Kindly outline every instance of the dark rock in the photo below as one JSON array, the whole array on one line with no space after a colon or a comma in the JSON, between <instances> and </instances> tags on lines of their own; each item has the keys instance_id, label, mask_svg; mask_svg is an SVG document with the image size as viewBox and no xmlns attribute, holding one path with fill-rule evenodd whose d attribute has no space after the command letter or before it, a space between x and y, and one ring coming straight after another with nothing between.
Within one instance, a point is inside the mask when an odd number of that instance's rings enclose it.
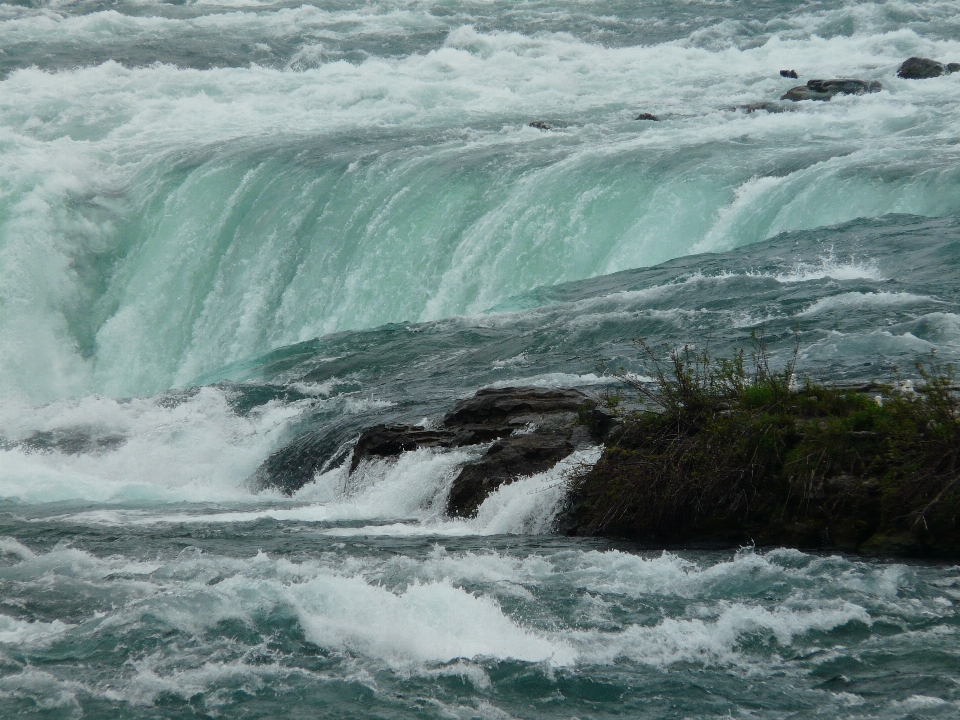
<instances>
[{"instance_id":1,"label":"dark rock","mask_svg":"<svg viewBox=\"0 0 960 720\"><path fill-rule=\"evenodd\" d=\"M955 72L960 72L960 63L948 63L945 67L945 74L951 74Z\"/></svg>"},{"instance_id":2,"label":"dark rock","mask_svg":"<svg viewBox=\"0 0 960 720\"><path fill-rule=\"evenodd\" d=\"M444 418L442 428L429 430L419 426L399 425L380 425L364 430L354 448L351 463L351 473L365 459L372 457L389 457L424 447L460 447L494 441L480 460L464 467L454 482L448 502L448 513L461 517L472 516L490 492L521 477L545 471L579 447L586 446L609 431L616 421L610 413L598 408L595 400L577 390L519 387L480 390L472 397L459 401Z\"/></svg>"},{"instance_id":3,"label":"dark rock","mask_svg":"<svg viewBox=\"0 0 960 720\"><path fill-rule=\"evenodd\" d=\"M741 110L749 114L759 111L763 111L771 113L781 113L786 111L785 107L779 103L766 101L762 101L739 106L735 109Z\"/></svg>"},{"instance_id":4,"label":"dark rock","mask_svg":"<svg viewBox=\"0 0 960 720\"><path fill-rule=\"evenodd\" d=\"M473 397L459 401L444 418L443 425L448 428L466 425L486 425L505 422L518 416L563 413L575 413L584 407L596 407L596 401L579 391L571 389L549 389L530 387L510 387L512 388L484 389L477 392Z\"/></svg>"},{"instance_id":5,"label":"dark rock","mask_svg":"<svg viewBox=\"0 0 960 720\"><path fill-rule=\"evenodd\" d=\"M529 122L528 126L534 128L544 131L552 130L551 126L544 122L540 121Z\"/></svg>"},{"instance_id":6,"label":"dark rock","mask_svg":"<svg viewBox=\"0 0 960 720\"><path fill-rule=\"evenodd\" d=\"M466 465L453 483L448 501L447 511L451 516L470 517L474 515L488 495L502 485L511 483L518 478L546 471L575 450L570 431L569 432L533 433L500 439L493 444L479 461Z\"/></svg>"},{"instance_id":7,"label":"dark rock","mask_svg":"<svg viewBox=\"0 0 960 720\"><path fill-rule=\"evenodd\" d=\"M780 76L786 78L797 79L800 77L795 70L780 70Z\"/></svg>"},{"instance_id":8,"label":"dark rock","mask_svg":"<svg viewBox=\"0 0 960 720\"><path fill-rule=\"evenodd\" d=\"M650 113L644 112L637 116L635 120L652 121L661 121L658 117Z\"/></svg>"},{"instance_id":9,"label":"dark rock","mask_svg":"<svg viewBox=\"0 0 960 720\"><path fill-rule=\"evenodd\" d=\"M781 97L781 100L797 101L808 100L815 100L826 101L839 94L848 95L858 95L882 91L882 85L876 81L865 81L854 79L832 79L828 80L814 79L807 82L806 86L798 86L791 89Z\"/></svg>"},{"instance_id":10,"label":"dark rock","mask_svg":"<svg viewBox=\"0 0 960 720\"><path fill-rule=\"evenodd\" d=\"M313 481L316 475L336 465L349 451L352 437L342 437L338 432L330 433L326 428L306 431L272 454L260 465L247 482L253 491L260 491L272 487L288 495L292 495L305 485Z\"/></svg>"},{"instance_id":11,"label":"dark rock","mask_svg":"<svg viewBox=\"0 0 960 720\"><path fill-rule=\"evenodd\" d=\"M941 76L944 72L944 65L941 63L928 58L912 57L902 63L897 72L898 77L905 79L927 79Z\"/></svg>"},{"instance_id":12,"label":"dark rock","mask_svg":"<svg viewBox=\"0 0 960 720\"><path fill-rule=\"evenodd\" d=\"M455 432L444 430L428 430L420 426L396 425L378 425L364 430L353 450L350 471L353 472L362 460L371 457L387 457L394 456L423 447L451 447L455 438Z\"/></svg>"}]
</instances>

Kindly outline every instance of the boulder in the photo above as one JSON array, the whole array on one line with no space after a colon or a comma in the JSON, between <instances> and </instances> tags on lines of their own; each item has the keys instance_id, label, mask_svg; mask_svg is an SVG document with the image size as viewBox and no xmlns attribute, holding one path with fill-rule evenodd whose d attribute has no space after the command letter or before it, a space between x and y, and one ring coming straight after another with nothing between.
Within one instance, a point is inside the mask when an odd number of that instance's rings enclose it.
<instances>
[{"instance_id":1,"label":"boulder","mask_svg":"<svg viewBox=\"0 0 960 720\"><path fill-rule=\"evenodd\" d=\"M798 79L799 77L798 73L794 70L780 70L780 76L786 78L794 79Z\"/></svg>"},{"instance_id":2,"label":"boulder","mask_svg":"<svg viewBox=\"0 0 960 720\"><path fill-rule=\"evenodd\" d=\"M945 74L951 74L955 72L960 72L960 63L948 63L945 67Z\"/></svg>"},{"instance_id":3,"label":"boulder","mask_svg":"<svg viewBox=\"0 0 960 720\"><path fill-rule=\"evenodd\" d=\"M927 79L941 76L945 69L943 64L937 61L927 58L915 57L911 57L902 63L897 72L898 77L905 79Z\"/></svg>"},{"instance_id":4,"label":"boulder","mask_svg":"<svg viewBox=\"0 0 960 720\"><path fill-rule=\"evenodd\" d=\"M351 463L350 472L354 471L362 460L372 457L384 457L397 456L404 452L418 449L422 447L450 447L455 441L455 432L443 430L428 430L421 426L397 425L376 425L363 431L354 448Z\"/></svg>"},{"instance_id":5,"label":"boulder","mask_svg":"<svg viewBox=\"0 0 960 720\"><path fill-rule=\"evenodd\" d=\"M797 101L808 100L814 100L827 101L836 95L858 95L882 91L882 85L876 81L865 81L854 79L814 79L807 82L806 86L798 86L791 89L781 97L781 100Z\"/></svg>"},{"instance_id":6,"label":"boulder","mask_svg":"<svg viewBox=\"0 0 960 720\"><path fill-rule=\"evenodd\" d=\"M537 129L544 131L552 130L551 126L544 122L540 121L533 121L528 124L528 126Z\"/></svg>"},{"instance_id":7,"label":"boulder","mask_svg":"<svg viewBox=\"0 0 960 720\"><path fill-rule=\"evenodd\" d=\"M464 466L452 485L447 507L448 514L457 517L473 517L487 496L502 485L511 483L518 478L546 471L575 450L577 443L570 427L565 431L537 432L500 439L491 446L479 461Z\"/></svg>"},{"instance_id":8,"label":"boulder","mask_svg":"<svg viewBox=\"0 0 960 720\"><path fill-rule=\"evenodd\" d=\"M660 119L656 116L650 113L644 112L639 115L635 118L636 120L649 121L653 121L658 122Z\"/></svg>"}]
</instances>

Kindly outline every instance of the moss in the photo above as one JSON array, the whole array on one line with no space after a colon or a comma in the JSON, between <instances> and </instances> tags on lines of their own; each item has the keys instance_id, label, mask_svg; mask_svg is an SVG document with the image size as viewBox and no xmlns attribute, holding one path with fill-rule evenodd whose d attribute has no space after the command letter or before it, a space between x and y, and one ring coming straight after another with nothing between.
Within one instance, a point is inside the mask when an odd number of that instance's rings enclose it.
<instances>
[{"instance_id":1,"label":"moss","mask_svg":"<svg viewBox=\"0 0 960 720\"><path fill-rule=\"evenodd\" d=\"M625 536L658 543L704 542L778 544L868 551L960 556L958 457L960 453L960 400L955 391L952 368L930 360L916 365L922 380L916 392L903 393L892 386L872 385L867 392L795 380L793 362L778 372L771 371L763 341L757 341L751 353L738 352L733 358L716 360L687 348L671 353L667 362L659 364L650 348L640 343L656 382L649 386L618 373L647 402L644 410L620 415L621 424L595 468L572 482L569 507L561 522L567 533Z\"/></svg>"}]
</instances>

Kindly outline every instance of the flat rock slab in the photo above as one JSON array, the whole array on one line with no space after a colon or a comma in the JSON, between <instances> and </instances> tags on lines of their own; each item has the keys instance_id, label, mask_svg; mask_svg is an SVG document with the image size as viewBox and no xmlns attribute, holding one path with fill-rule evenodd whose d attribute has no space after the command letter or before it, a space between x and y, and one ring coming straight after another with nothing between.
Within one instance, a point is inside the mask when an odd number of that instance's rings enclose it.
<instances>
[{"instance_id":1,"label":"flat rock slab","mask_svg":"<svg viewBox=\"0 0 960 720\"><path fill-rule=\"evenodd\" d=\"M883 89L881 83L874 81L866 81L855 79L812 79L806 85L794 87L782 96L781 100L795 101L812 100L827 101L836 95L859 95L877 92Z\"/></svg>"},{"instance_id":2,"label":"flat rock slab","mask_svg":"<svg viewBox=\"0 0 960 720\"><path fill-rule=\"evenodd\" d=\"M466 425L482 425L504 423L517 416L532 415L543 415L561 413L575 413L584 408L593 409L597 404L595 400L575 389L555 389L528 387L507 387L509 388L482 389L472 397L459 401L443 419L443 426L449 428Z\"/></svg>"}]
</instances>

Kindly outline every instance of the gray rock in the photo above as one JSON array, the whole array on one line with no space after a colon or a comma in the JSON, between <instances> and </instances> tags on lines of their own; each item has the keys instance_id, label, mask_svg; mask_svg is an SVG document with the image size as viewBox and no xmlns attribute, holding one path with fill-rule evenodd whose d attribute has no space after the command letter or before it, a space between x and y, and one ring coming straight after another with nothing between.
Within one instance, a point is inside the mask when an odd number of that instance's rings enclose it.
<instances>
[{"instance_id":1,"label":"gray rock","mask_svg":"<svg viewBox=\"0 0 960 720\"><path fill-rule=\"evenodd\" d=\"M798 73L794 70L780 70L780 76L786 78L794 79L798 79L799 77Z\"/></svg>"},{"instance_id":2,"label":"gray rock","mask_svg":"<svg viewBox=\"0 0 960 720\"><path fill-rule=\"evenodd\" d=\"M784 112L788 109L779 103L766 101L751 103L737 106L736 110L741 110L748 114L760 111L763 111L771 113L780 113Z\"/></svg>"},{"instance_id":3,"label":"gray rock","mask_svg":"<svg viewBox=\"0 0 960 720\"><path fill-rule=\"evenodd\" d=\"M539 415L561 413L575 413L583 407L595 407L597 402L578 390L570 389L552 389L529 387L507 387L509 388L482 389L472 397L458 402L444 418L443 425L448 428L465 425L478 424L504 423L511 419L521 415Z\"/></svg>"},{"instance_id":4,"label":"gray rock","mask_svg":"<svg viewBox=\"0 0 960 720\"><path fill-rule=\"evenodd\" d=\"M955 72L960 72L960 63L948 63L945 67L945 74L951 74Z\"/></svg>"},{"instance_id":5,"label":"gray rock","mask_svg":"<svg viewBox=\"0 0 960 720\"><path fill-rule=\"evenodd\" d=\"M634 119L638 120L649 121L653 121L658 122L660 119L656 116L650 113L644 112L639 115Z\"/></svg>"},{"instance_id":6,"label":"gray rock","mask_svg":"<svg viewBox=\"0 0 960 720\"><path fill-rule=\"evenodd\" d=\"M797 101L810 100L828 101L836 95L858 95L882 91L882 85L876 81L865 81L854 79L814 79L807 82L806 86L798 86L791 89L781 97L781 100Z\"/></svg>"},{"instance_id":7,"label":"gray rock","mask_svg":"<svg viewBox=\"0 0 960 720\"><path fill-rule=\"evenodd\" d=\"M454 432L446 430L428 430L420 426L396 425L378 425L364 430L353 450L350 471L354 471L362 460L372 457L388 457L425 447L451 447L457 437Z\"/></svg>"},{"instance_id":8,"label":"gray rock","mask_svg":"<svg viewBox=\"0 0 960 720\"><path fill-rule=\"evenodd\" d=\"M929 58L911 57L902 63L897 72L898 77L905 79L927 79L941 76L945 69L943 64Z\"/></svg>"},{"instance_id":9,"label":"gray rock","mask_svg":"<svg viewBox=\"0 0 960 720\"><path fill-rule=\"evenodd\" d=\"M552 130L551 126L544 122L540 121L533 121L528 124L528 126L537 129L544 131Z\"/></svg>"}]
</instances>

